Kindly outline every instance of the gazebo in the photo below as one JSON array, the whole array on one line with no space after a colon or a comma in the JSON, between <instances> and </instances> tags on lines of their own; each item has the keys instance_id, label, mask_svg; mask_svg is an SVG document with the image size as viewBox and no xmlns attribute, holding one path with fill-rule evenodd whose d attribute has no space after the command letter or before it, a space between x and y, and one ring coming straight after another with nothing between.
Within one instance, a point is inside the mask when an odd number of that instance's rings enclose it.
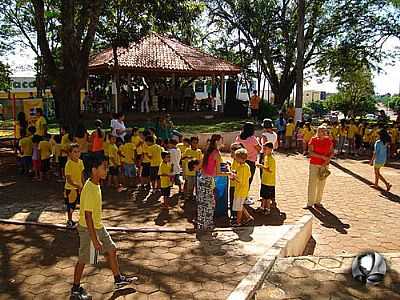
<instances>
[{"instance_id":1,"label":"gazebo","mask_svg":"<svg viewBox=\"0 0 400 300\"><path fill-rule=\"evenodd\" d=\"M175 82L175 78L182 77L197 77L208 76L213 78L220 77L221 91L221 103L225 104L225 84L224 80L226 75L237 75L241 71L239 66L213 56L193 47L184 44L175 39L171 38L155 33L151 33L137 42L133 43L127 48L121 48L117 50L118 56L119 73L147 77L171 77ZM91 57L89 64L89 74L108 74L112 76L113 80L113 87L115 84L113 50L109 48ZM115 105L117 107L118 101L116 95L116 89L112 88L112 93L114 97Z\"/></svg>"}]
</instances>

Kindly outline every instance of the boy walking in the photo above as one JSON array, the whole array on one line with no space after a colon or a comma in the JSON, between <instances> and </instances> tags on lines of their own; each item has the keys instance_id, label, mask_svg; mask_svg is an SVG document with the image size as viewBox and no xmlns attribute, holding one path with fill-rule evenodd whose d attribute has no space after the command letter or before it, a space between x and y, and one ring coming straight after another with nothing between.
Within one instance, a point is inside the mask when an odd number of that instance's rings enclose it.
<instances>
[{"instance_id":1,"label":"boy walking","mask_svg":"<svg viewBox=\"0 0 400 300\"><path fill-rule=\"evenodd\" d=\"M102 198L100 185L100 181L106 179L107 175L106 163L103 157L99 157L95 158L93 157L90 162L91 176L86 182L82 190L81 197L79 225L78 230L80 242L79 253L79 258L75 268L73 286L71 290L71 297L76 300L91 299L91 297L80 284L85 265L91 263L91 257L96 255L96 253L101 251L107 256L110 267L114 276L114 282L115 289L119 289L137 280L136 276L129 278L121 274L119 267L116 251L116 246L109 234L103 225L101 220L102 212Z\"/></svg>"},{"instance_id":2,"label":"boy walking","mask_svg":"<svg viewBox=\"0 0 400 300\"><path fill-rule=\"evenodd\" d=\"M72 219L72 214L76 207L76 205L79 201L80 193L83 186L84 181L84 174L83 176L84 166L83 162L80 158L79 144L71 144L69 148L69 158L65 166L65 175L66 179L65 183L64 196L67 213L67 228L75 228L75 223Z\"/></svg>"},{"instance_id":3,"label":"boy walking","mask_svg":"<svg viewBox=\"0 0 400 300\"><path fill-rule=\"evenodd\" d=\"M193 199L194 197L194 191L196 183L196 175L194 171L189 170L188 165L191 160L202 160L202 153L200 149L198 149L199 137L191 137L190 142L190 148L187 149L183 155L182 159L184 172L185 181L184 188L185 203Z\"/></svg>"}]
</instances>

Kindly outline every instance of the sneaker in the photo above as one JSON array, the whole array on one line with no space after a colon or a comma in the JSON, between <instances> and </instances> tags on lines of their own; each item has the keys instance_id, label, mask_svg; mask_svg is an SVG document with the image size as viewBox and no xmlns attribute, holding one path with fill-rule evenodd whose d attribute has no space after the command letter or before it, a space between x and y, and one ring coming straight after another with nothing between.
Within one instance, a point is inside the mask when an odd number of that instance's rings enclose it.
<instances>
[{"instance_id":1,"label":"sneaker","mask_svg":"<svg viewBox=\"0 0 400 300\"><path fill-rule=\"evenodd\" d=\"M122 275L121 275L118 280L115 281L114 286L116 290L123 288L125 286L129 285L138 281L138 277L129 277Z\"/></svg>"},{"instance_id":2,"label":"sneaker","mask_svg":"<svg viewBox=\"0 0 400 300\"><path fill-rule=\"evenodd\" d=\"M91 300L92 298L93 297L89 294L87 292L83 287L80 287L77 289L72 288L71 291L71 299L76 300Z\"/></svg>"},{"instance_id":3,"label":"sneaker","mask_svg":"<svg viewBox=\"0 0 400 300\"><path fill-rule=\"evenodd\" d=\"M244 204L249 205L253 205L255 202L253 198L251 197L249 197L245 202Z\"/></svg>"},{"instance_id":4,"label":"sneaker","mask_svg":"<svg viewBox=\"0 0 400 300\"><path fill-rule=\"evenodd\" d=\"M71 220L68 220L66 226L67 229L73 229L75 226L75 222Z\"/></svg>"}]
</instances>

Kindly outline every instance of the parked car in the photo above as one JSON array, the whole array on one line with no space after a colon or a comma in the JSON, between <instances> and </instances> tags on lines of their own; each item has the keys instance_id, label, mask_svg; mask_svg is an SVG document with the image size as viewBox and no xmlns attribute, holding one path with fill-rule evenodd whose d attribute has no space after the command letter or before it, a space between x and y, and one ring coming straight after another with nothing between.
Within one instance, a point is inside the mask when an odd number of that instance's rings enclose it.
<instances>
[{"instance_id":1,"label":"parked car","mask_svg":"<svg viewBox=\"0 0 400 300\"><path fill-rule=\"evenodd\" d=\"M366 114L365 118L370 121L375 121L379 118L374 114Z\"/></svg>"}]
</instances>

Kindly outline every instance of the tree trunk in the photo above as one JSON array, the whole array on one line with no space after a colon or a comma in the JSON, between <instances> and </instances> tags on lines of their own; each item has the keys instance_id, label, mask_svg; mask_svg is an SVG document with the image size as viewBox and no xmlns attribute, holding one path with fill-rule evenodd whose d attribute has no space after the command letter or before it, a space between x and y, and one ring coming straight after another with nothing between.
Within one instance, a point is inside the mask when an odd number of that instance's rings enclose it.
<instances>
[{"instance_id":1,"label":"tree trunk","mask_svg":"<svg viewBox=\"0 0 400 300\"><path fill-rule=\"evenodd\" d=\"M60 125L65 125L69 127L72 133L74 132L79 122L82 122L80 115L80 94L81 84L77 82L79 80L63 80L63 84L57 84L53 95L56 102L58 106L59 112L59 121Z\"/></svg>"},{"instance_id":2,"label":"tree trunk","mask_svg":"<svg viewBox=\"0 0 400 300\"><path fill-rule=\"evenodd\" d=\"M304 35L305 10L305 0L298 0L298 18L299 18L298 22L297 45L297 50L296 73L296 91L295 108L296 110L295 121L302 121L303 90L304 68L304 48L305 44Z\"/></svg>"},{"instance_id":3,"label":"tree trunk","mask_svg":"<svg viewBox=\"0 0 400 300\"><path fill-rule=\"evenodd\" d=\"M113 48L114 72L114 73L116 85L116 93L115 98L116 96L115 105L115 112L117 113L119 111L118 102L120 98L120 81L119 64L118 57L117 48L115 45Z\"/></svg>"}]
</instances>

